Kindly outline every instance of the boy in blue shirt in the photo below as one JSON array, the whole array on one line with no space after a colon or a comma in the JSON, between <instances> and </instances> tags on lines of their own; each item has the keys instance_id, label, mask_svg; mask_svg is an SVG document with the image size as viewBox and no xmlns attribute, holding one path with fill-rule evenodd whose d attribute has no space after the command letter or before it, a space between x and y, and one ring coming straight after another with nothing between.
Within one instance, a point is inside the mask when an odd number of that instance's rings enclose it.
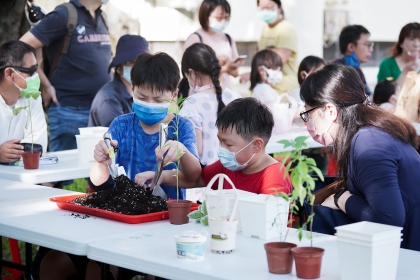
<instances>
[{"instance_id":1,"label":"boy in blue shirt","mask_svg":"<svg viewBox=\"0 0 420 280\"><path fill-rule=\"evenodd\" d=\"M155 170L157 162L155 153L155 149L159 146L159 123L168 123L168 139L176 139L175 135L176 119L179 118L178 130L179 142L172 140L167 141L165 147L167 153L164 159L164 170L172 170L177 166L173 163L166 166L166 162L177 162L177 149L181 151L183 155L180 160L180 167L186 176L198 179L201 169L198 159L195 133L192 125L187 119L167 113L171 103L166 101L176 102L178 91L177 87L180 77L179 68L174 60L168 55L164 53L151 54L145 53L138 56L131 71L131 75L133 95L133 113L123 115L114 119L109 128L114 141L110 144L119 147L116 157L116 163L123 166L130 180L135 180L136 174L147 171ZM102 170L102 172L91 172L91 179L93 184L98 185L104 183L97 177L108 178L109 172L105 165L110 165L107 145L101 140L94 150L94 157L96 161L91 171ZM168 198L177 198L176 188L161 185ZM185 199L185 189L179 189L179 198Z\"/></svg>"}]
</instances>

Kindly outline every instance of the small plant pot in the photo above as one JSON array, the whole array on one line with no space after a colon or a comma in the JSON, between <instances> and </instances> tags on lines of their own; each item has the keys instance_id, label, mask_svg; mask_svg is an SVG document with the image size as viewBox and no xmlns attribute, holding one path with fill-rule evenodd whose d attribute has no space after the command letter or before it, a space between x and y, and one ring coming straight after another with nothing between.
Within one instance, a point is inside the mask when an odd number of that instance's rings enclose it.
<instances>
[{"instance_id":1,"label":"small plant pot","mask_svg":"<svg viewBox=\"0 0 420 280\"><path fill-rule=\"evenodd\" d=\"M297 247L291 249L293 256L295 260L297 277L304 279L315 279L320 277L321 271L322 257L324 253L324 249L320 248L312 247Z\"/></svg>"},{"instance_id":2,"label":"small plant pot","mask_svg":"<svg viewBox=\"0 0 420 280\"><path fill-rule=\"evenodd\" d=\"M277 274L290 274L292 270L293 262L293 257L291 249L297 247L297 245L292 243L282 242L272 242L264 244L264 247L266 251L268 265L270 273Z\"/></svg>"},{"instance_id":3,"label":"small plant pot","mask_svg":"<svg viewBox=\"0 0 420 280\"><path fill-rule=\"evenodd\" d=\"M24 167L24 169L38 169L39 167L40 156L40 152L23 152L22 155Z\"/></svg>"},{"instance_id":4,"label":"small plant pot","mask_svg":"<svg viewBox=\"0 0 420 280\"><path fill-rule=\"evenodd\" d=\"M189 214L192 202L187 200L177 200L168 200L167 203L169 214L169 219L171 224L179 225L188 223L189 219L188 214Z\"/></svg>"}]
</instances>

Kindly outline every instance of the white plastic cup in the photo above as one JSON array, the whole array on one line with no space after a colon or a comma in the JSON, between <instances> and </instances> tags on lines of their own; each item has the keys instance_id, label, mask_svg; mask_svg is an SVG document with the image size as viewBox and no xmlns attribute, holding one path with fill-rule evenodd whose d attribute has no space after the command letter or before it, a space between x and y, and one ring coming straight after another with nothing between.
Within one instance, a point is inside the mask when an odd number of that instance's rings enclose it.
<instances>
[{"instance_id":1,"label":"white plastic cup","mask_svg":"<svg viewBox=\"0 0 420 280\"><path fill-rule=\"evenodd\" d=\"M99 143L99 141L103 139L103 136L97 135L75 135L77 143L77 147L78 151L79 159L80 162L89 162L94 161L94 156L93 158L95 147L95 145Z\"/></svg>"},{"instance_id":2,"label":"white plastic cup","mask_svg":"<svg viewBox=\"0 0 420 280\"><path fill-rule=\"evenodd\" d=\"M176 234L175 239L177 251L177 257L182 259L199 260L204 259L205 253L205 244L207 240L207 236L200 233L189 231L177 236Z\"/></svg>"},{"instance_id":3,"label":"white plastic cup","mask_svg":"<svg viewBox=\"0 0 420 280\"><path fill-rule=\"evenodd\" d=\"M236 240L236 235L238 220L231 221L223 220L213 220L209 219L209 223L211 238L211 249L213 253L224 254L232 253L235 248Z\"/></svg>"}]
</instances>

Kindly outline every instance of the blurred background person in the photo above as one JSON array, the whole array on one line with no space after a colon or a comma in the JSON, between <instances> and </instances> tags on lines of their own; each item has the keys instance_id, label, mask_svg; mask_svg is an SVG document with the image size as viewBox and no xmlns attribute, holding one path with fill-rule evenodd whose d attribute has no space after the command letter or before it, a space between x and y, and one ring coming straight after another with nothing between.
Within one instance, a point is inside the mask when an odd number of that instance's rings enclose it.
<instances>
[{"instance_id":1,"label":"blurred background person","mask_svg":"<svg viewBox=\"0 0 420 280\"><path fill-rule=\"evenodd\" d=\"M395 112L397 100L397 96L396 94L398 90L399 86L394 83L391 78L379 82L376 86L374 90L373 99L373 103L377 105L381 108L392 113Z\"/></svg>"}]
</instances>

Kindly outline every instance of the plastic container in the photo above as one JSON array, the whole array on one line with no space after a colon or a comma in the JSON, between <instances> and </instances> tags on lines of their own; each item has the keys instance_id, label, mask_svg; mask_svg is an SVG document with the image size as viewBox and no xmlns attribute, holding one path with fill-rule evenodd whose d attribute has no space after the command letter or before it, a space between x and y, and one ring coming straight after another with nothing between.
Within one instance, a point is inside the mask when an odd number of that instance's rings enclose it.
<instances>
[{"instance_id":1,"label":"plastic container","mask_svg":"<svg viewBox=\"0 0 420 280\"><path fill-rule=\"evenodd\" d=\"M257 196L257 194L255 193L250 192L237 189L239 199L242 198L253 196ZM237 210L236 216L237 216L238 223L237 228L237 232L241 232L242 230L240 214L241 213Z\"/></svg>"},{"instance_id":2,"label":"plastic container","mask_svg":"<svg viewBox=\"0 0 420 280\"><path fill-rule=\"evenodd\" d=\"M199 260L204 259L205 253L205 244L207 240L207 237L204 231L199 233L194 231L188 231L176 236L175 235L175 239L177 251L177 257L182 259Z\"/></svg>"},{"instance_id":3,"label":"plastic container","mask_svg":"<svg viewBox=\"0 0 420 280\"><path fill-rule=\"evenodd\" d=\"M103 139L103 135L97 134L93 135L75 135L77 143L78 153L80 162L89 162L94 161L94 156L93 158L94 153L95 145L99 143L99 141Z\"/></svg>"},{"instance_id":4,"label":"plastic container","mask_svg":"<svg viewBox=\"0 0 420 280\"><path fill-rule=\"evenodd\" d=\"M108 131L108 127L96 126L98 127L89 127L79 128L80 135L84 136L88 135L92 136L93 135L101 135L99 136L103 137L104 133Z\"/></svg>"},{"instance_id":5,"label":"plastic container","mask_svg":"<svg viewBox=\"0 0 420 280\"><path fill-rule=\"evenodd\" d=\"M73 199L86 195L84 194L79 194L77 195L59 196L50 198L49 200L56 203L58 208L66 210L73 211L94 216L100 217L117 221L130 224L135 224L156 221L162 220L169 219L169 212L165 211L139 215L127 215L100 209L96 208L91 208L71 203ZM191 211L197 210L199 205L195 203L192 203L190 210Z\"/></svg>"},{"instance_id":6,"label":"plastic container","mask_svg":"<svg viewBox=\"0 0 420 280\"><path fill-rule=\"evenodd\" d=\"M392 226L368 222L361 222L343 226L336 227L337 243L340 261L341 279L346 280L354 279L363 280L367 279L374 280L390 280L396 278L401 239L401 227Z\"/></svg>"},{"instance_id":7,"label":"plastic container","mask_svg":"<svg viewBox=\"0 0 420 280\"><path fill-rule=\"evenodd\" d=\"M242 230L242 235L246 237L250 237L254 236L260 239L267 240L279 237L281 233L286 233L288 221L289 206L289 202L280 197L276 197L271 195L259 194L259 195L241 198L238 201L238 210L241 218ZM272 224L276 218L276 225Z\"/></svg>"}]
</instances>

